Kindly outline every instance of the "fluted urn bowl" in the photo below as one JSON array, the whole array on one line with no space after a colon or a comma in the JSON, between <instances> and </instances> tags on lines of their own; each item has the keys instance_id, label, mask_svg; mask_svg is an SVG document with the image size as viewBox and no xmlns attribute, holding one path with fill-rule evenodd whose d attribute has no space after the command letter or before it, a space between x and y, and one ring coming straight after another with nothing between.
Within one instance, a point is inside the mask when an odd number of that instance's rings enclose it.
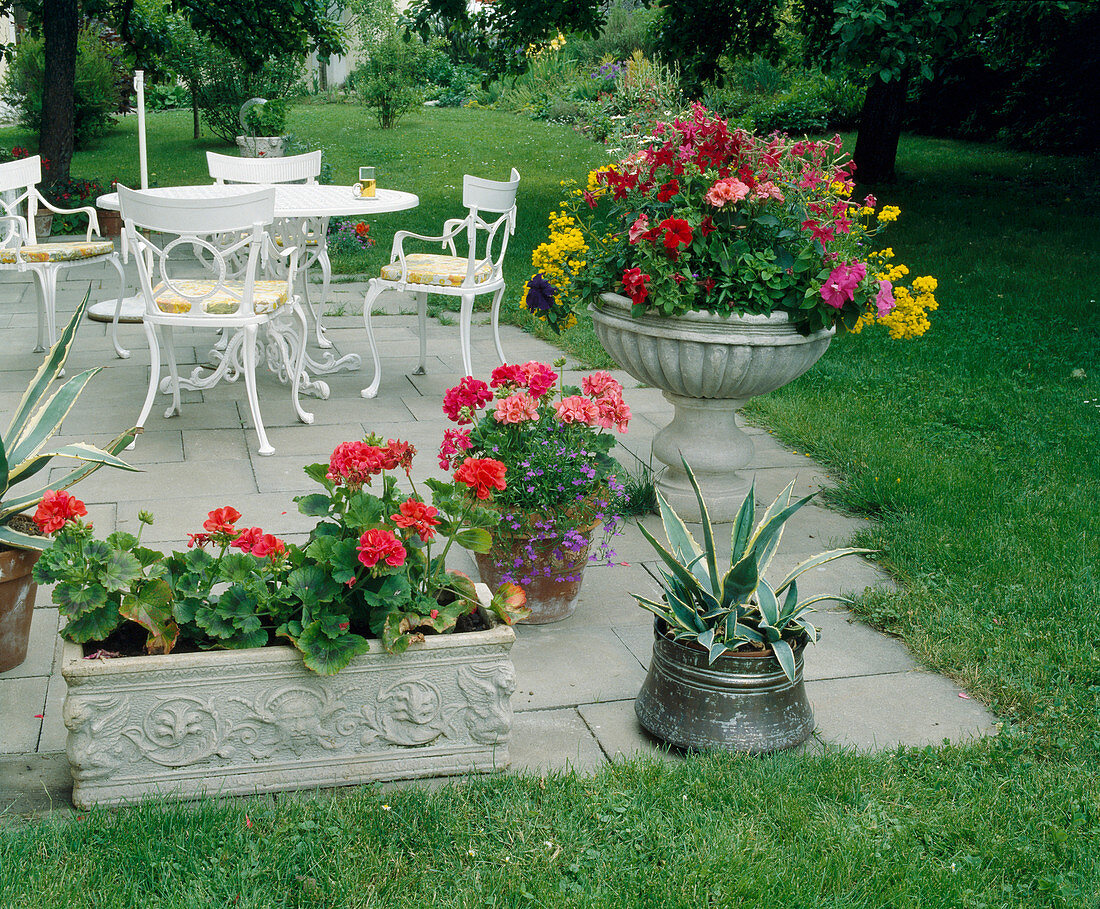
<instances>
[{"instance_id":1,"label":"fluted urn bowl","mask_svg":"<svg viewBox=\"0 0 1100 909\"><path fill-rule=\"evenodd\" d=\"M630 299L608 292L590 307L597 337L606 351L625 371L643 383L659 388L676 410L672 421L653 438L653 456L668 468L657 481L663 495L679 513L697 513L696 499L681 464L681 455L691 467L703 491L712 520L732 521L750 486L745 471L752 459L752 440L736 425L736 412L752 397L778 389L804 373L824 354L834 334L832 327L806 336L798 332L785 312L766 315L722 316L698 311L674 317L651 315L632 318Z\"/></svg>"}]
</instances>

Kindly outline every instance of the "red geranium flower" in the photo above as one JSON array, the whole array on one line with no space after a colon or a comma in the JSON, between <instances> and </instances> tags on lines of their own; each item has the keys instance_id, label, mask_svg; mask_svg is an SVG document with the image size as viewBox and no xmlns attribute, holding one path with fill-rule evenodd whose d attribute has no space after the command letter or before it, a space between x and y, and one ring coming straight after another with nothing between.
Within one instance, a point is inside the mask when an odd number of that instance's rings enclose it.
<instances>
[{"instance_id":1,"label":"red geranium flower","mask_svg":"<svg viewBox=\"0 0 1100 909\"><path fill-rule=\"evenodd\" d=\"M354 230L357 236L362 237L369 235L370 228L368 224L362 221L355 224Z\"/></svg>"},{"instance_id":2,"label":"red geranium flower","mask_svg":"<svg viewBox=\"0 0 1100 909\"><path fill-rule=\"evenodd\" d=\"M203 528L210 533L217 533L222 532L231 534L236 532L235 523L241 516L240 512L230 506L224 506L208 513L208 518L203 524Z\"/></svg>"},{"instance_id":3,"label":"red geranium flower","mask_svg":"<svg viewBox=\"0 0 1100 909\"><path fill-rule=\"evenodd\" d=\"M409 498L399 506L401 512L392 516L393 523L399 527L412 529L424 543L434 539L435 533L434 527L441 523L436 516L438 512L436 508L415 499Z\"/></svg>"},{"instance_id":4,"label":"red geranium flower","mask_svg":"<svg viewBox=\"0 0 1100 909\"><path fill-rule=\"evenodd\" d=\"M486 458L467 458L455 473L454 479L474 490L478 499L487 499L491 496L493 488L502 492L506 487L505 480L506 466L498 460Z\"/></svg>"},{"instance_id":5,"label":"red geranium flower","mask_svg":"<svg viewBox=\"0 0 1100 909\"><path fill-rule=\"evenodd\" d=\"M360 538L358 549L358 560L366 567L373 568L381 561L392 567L398 567L404 564L407 552L404 547L392 532L382 529L373 528L366 531Z\"/></svg>"},{"instance_id":6,"label":"red geranium flower","mask_svg":"<svg viewBox=\"0 0 1100 909\"><path fill-rule=\"evenodd\" d=\"M59 530L70 520L88 513L84 503L62 490L47 490L34 515L33 519L41 532L45 534L52 534Z\"/></svg>"},{"instance_id":7,"label":"red geranium flower","mask_svg":"<svg viewBox=\"0 0 1100 909\"><path fill-rule=\"evenodd\" d=\"M242 552L249 553L253 552L255 546L260 543L264 535L264 531L258 527L253 527L242 530L239 534L231 543L232 547L239 548Z\"/></svg>"},{"instance_id":8,"label":"red geranium flower","mask_svg":"<svg viewBox=\"0 0 1100 909\"><path fill-rule=\"evenodd\" d=\"M481 381L466 375L457 386L453 387L446 392L444 399L443 409L448 418L461 425L473 422L474 413L493 399L494 395L487 385Z\"/></svg>"}]
</instances>

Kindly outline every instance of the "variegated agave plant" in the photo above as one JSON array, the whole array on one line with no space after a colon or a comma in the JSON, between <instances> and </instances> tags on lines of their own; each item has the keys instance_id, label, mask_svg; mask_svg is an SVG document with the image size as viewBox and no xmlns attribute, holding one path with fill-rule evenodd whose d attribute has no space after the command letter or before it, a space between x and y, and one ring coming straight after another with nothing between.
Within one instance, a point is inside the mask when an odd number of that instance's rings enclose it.
<instances>
[{"instance_id":1,"label":"variegated agave plant","mask_svg":"<svg viewBox=\"0 0 1100 909\"><path fill-rule=\"evenodd\" d=\"M753 488L739 509L732 531L730 568L720 575L712 527L702 493L689 465L683 464L698 499L704 544L701 549L683 522L658 491L658 503L669 547L662 546L641 524L639 528L669 570L649 571L663 590L663 603L633 593L639 605L663 619L674 640L695 642L708 650L711 663L724 653L748 646L770 647L787 677L793 681L795 674L794 644L817 641L818 631L806 616L815 601L843 598L824 594L799 601L796 581L804 572L836 559L871 550L848 548L824 552L800 563L774 588L762 577L779 546L785 522L814 496L810 495L792 502L794 481L773 502L754 529L755 511Z\"/></svg>"},{"instance_id":2,"label":"variegated agave plant","mask_svg":"<svg viewBox=\"0 0 1100 909\"><path fill-rule=\"evenodd\" d=\"M49 351L18 405L9 426L0 439L0 548L43 549L50 543L50 538L28 534L10 526L11 518L39 504L48 489L65 489L105 465L133 471L138 470L116 456L134 437L133 429L121 435L102 450L86 443L55 444L51 441L88 382L103 367L98 367L79 373L51 392L54 382L63 375L64 366L77 330L88 304L87 294L56 343ZM50 463L52 457L74 458L82 463L66 476L35 489L16 493L12 487L30 480Z\"/></svg>"}]
</instances>

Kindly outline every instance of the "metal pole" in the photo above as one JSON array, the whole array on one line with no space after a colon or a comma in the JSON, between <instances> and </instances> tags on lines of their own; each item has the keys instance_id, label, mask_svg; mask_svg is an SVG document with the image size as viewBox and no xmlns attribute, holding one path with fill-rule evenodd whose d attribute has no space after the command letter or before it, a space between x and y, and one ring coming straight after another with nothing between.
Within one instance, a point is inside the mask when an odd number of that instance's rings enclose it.
<instances>
[{"instance_id":1,"label":"metal pole","mask_svg":"<svg viewBox=\"0 0 1100 909\"><path fill-rule=\"evenodd\" d=\"M136 102L138 119L139 151L140 184L142 189L148 189L148 170L146 140L144 87L144 70L136 70L134 76L134 86L136 93Z\"/></svg>"}]
</instances>

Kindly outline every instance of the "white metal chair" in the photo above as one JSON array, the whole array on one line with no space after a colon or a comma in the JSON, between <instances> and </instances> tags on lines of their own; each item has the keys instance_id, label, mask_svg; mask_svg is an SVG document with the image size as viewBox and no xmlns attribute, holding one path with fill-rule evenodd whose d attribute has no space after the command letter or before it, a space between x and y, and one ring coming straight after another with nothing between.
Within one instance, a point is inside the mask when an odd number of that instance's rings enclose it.
<instances>
[{"instance_id":1,"label":"white metal chair","mask_svg":"<svg viewBox=\"0 0 1100 909\"><path fill-rule=\"evenodd\" d=\"M218 183L268 184L283 183L298 183L315 184L322 168L322 151L317 151L279 158L244 158L207 152L209 175ZM299 266L303 277L304 296L314 321L317 345L322 348L332 348L332 343L326 338L322 318L328 296L332 271L327 249L326 225L322 219L309 219L301 228L304 239ZM322 276L322 287L319 305L315 306L309 295L308 269L314 265L320 266ZM275 232L274 239L277 246L282 244L284 235L294 231Z\"/></svg>"},{"instance_id":2,"label":"white metal chair","mask_svg":"<svg viewBox=\"0 0 1100 909\"><path fill-rule=\"evenodd\" d=\"M259 437L261 456L274 453L261 418L256 387L257 337L259 328L266 330L262 359L284 381L290 383L293 408L300 422L313 423L313 415L304 411L299 401L307 327L305 315L292 289L298 255L297 248L275 249L265 229L273 221L274 189L268 188L222 199L169 198L118 186L126 242L137 263L140 290L147 306L143 318L151 353L150 385L136 426L143 427L159 386L173 397L165 418L180 413L180 389L209 389L223 378L234 382L243 374L250 411ZM211 351L218 364L211 370L196 368L188 379L179 376L173 343L174 327L224 329L230 337L224 351ZM280 256L287 259L286 277L276 280L256 279L262 258ZM216 277L195 279L184 270L194 270L194 261L188 252L201 256ZM240 257L246 262L240 279L230 278L232 259ZM170 372L163 385L160 380L162 340Z\"/></svg>"},{"instance_id":3,"label":"white metal chair","mask_svg":"<svg viewBox=\"0 0 1100 909\"><path fill-rule=\"evenodd\" d=\"M459 324L460 344L465 374L472 375L471 340L471 322L475 296L492 292L491 324L494 343L501 363L506 362L499 336L499 310L505 287L502 265L510 234L514 233L516 216L516 197L520 180L520 173L513 167L509 181L491 181L466 174L463 184L463 204L468 210L466 217L446 220L440 236L426 236L400 230L394 235L389 264L382 268L380 276L370 281L364 304L364 319L375 370L371 384L360 392L364 398L376 397L381 378L380 362L371 322L373 307L380 294L388 290L412 292L417 300L420 340L420 357L416 375L425 374L427 301L428 293L462 297ZM403 243L407 239L441 243L451 254L406 254ZM465 236L466 256L458 257L454 241ZM489 221L485 214L498 216Z\"/></svg>"},{"instance_id":4,"label":"white metal chair","mask_svg":"<svg viewBox=\"0 0 1100 909\"><path fill-rule=\"evenodd\" d=\"M0 270L32 271L38 281L38 333L35 351L42 351L56 343L56 290L59 270L65 268L108 261L118 272L120 284L119 298L124 297L124 273L112 241L100 238L96 208L61 209L50 204L36 188L41 181L41 157L33 156L0 164ZM39 244L35 228L35 218L39 205L57 214L85 214L88 218L88 228L83 240ZM121 356L127 355L119 346L117 339L117 306L112 334L116 351Z\"/></svg>"}]
</instances>

